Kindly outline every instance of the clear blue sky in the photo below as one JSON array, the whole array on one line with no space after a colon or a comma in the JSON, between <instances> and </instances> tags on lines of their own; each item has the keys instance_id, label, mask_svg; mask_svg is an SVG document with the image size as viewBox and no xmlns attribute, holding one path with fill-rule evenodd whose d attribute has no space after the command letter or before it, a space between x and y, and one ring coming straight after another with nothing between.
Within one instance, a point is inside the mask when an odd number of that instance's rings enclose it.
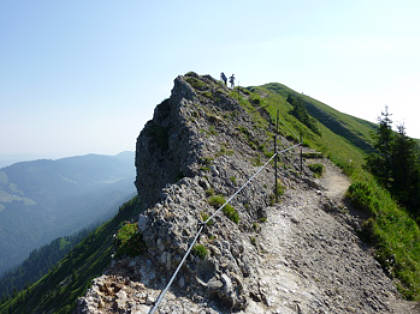
<instances>
[{"instance_id":1,"label":"clear blue sky","mask_svg":"<svg viewBox=\"0 0 420 314\"><path fill-rule=\"evenodd\" d=\"M276 81L316 98L344 112L373 121L387 103L396 121L404 121L410 135L420 139L419 106L420 66L420 1L206 1L62 1L2 0L0 4L0 154L31 154L52 158L93 152L110 154L135 149L135 141L145 122L152 117L154 107L169 95L174 77L192 70L218 78L220 72L235 73L241 85L246 86Z\"/></svg>"}]
</instances>

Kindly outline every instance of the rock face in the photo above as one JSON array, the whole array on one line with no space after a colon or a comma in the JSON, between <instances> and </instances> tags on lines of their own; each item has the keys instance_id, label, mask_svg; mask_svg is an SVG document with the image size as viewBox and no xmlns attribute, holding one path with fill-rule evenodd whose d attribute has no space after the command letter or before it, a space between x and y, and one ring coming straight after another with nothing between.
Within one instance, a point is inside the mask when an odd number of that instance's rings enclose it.
<instances>
[{"instance_id":1,"label":"rock face","mask_svg":"<svg viewBox=\"0 0 420 314\"><path fill-rule=\"evenodd\" d=\"M245 110L229 95L230 91L209 76L201 77L191 73L186 76L176 78L171 97L160 104L155 111L153 120L148 122L138 139L136 160L137 172L136 186L147 208L138 221L151 258L167 273L174 270L184 254L202 219L214 211L207 199L208 194L218 194L228 197L258 169L261 152L250 146L263 145L265 149L272 149L272 139L265 129L256 127L255 122ZM237 197L232 204L239 213L238 225L223 215L215 217L215 225L207 227L199 242L205 246L209 253L205 261L192 255L179 279L178 286L195 286L196 295L213 295L230 308L241 309L246 306L246 287L243 287L243 278L250 276L253 271L252 264L248 261L243 242L250 240L243 232L253 232L253 227L264 215L272 194L273 176L270 169L257 178L257 182Z\"/></svg>"},{"instance_id":2,"label":"rock face","mask_svg":"<svg viewBox=\"0 0 420 314\"><path fill-rule=\"evenodd\" d=\"M338 205L326 196L307 168L300 175L297 153L291 151L281 155L279 173L281 184L286 190L283 203L273 204L273 167L268 167L232 201L233 211L219 214L210 225L206 226L198 241L201 250L193 250L160 307L160 313L213 313L239 311L250 313L364 312L392 312L393 308L388 303L396 301L397 293L390 281L365 250L344 218L337 222L330 212L337 212ZM85 297L79 299L78 313L147 313L184 255L202 220L210 215L221 201L221 196L228 197L250 177L271 154L273 137L270 121L254 111L245 89L240 92L241 104L235 99L237 95L209 76L198 76L194 72L176 78L171 97L156 107L153 119L148 122L138 138L136 158L137 176L136 185L144 209L137 222L148 252L142 256L114 261L105 274L95 280ZM293 144L282 138L280 147L287 147ZM319 223L329 224L325 234ZM374 289L381 292L374 296Z\"/></svg>"}]
</instances>

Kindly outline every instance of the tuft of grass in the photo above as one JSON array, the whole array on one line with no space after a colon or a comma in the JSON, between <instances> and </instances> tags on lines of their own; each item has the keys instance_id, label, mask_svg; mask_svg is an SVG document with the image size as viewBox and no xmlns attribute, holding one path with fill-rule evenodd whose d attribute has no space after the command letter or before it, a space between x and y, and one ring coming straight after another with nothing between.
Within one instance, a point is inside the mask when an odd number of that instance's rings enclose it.
<instances>
[{"instance_id":1,"label":"tuft of grass","mask_svg":"<svg viewBox=\"0 0 420 314\"><path fill-rule=\"evenodd\" d=\"M207 197L213 196L214 194L215 193L213 188L210 188L205 191Z\"/></svg>"},{"instance_id":2,"label":"tuft of grass","mask_svg":"<svg viewBox=\"0 0 420 314\"><path fill-rule=\"evenodd\" d=\"M256 238L252 236L251 235L250 240L251 244L255 246L256 246Z\"/></svg>"},{"instance_id":3,"label":"tuft of grass","mask_svg":"<svg viewBox=\"0 0 420 314\"><path fill-rule=\"evenodd\" d=\"M214 207L217 208L224 204L225 202L225 200L223 196L221 195L214 195L209 198L208 199L209 204Z\"/></svg>"},{"instance_id":4,"label":"tuft of grass","mask_svg":"<svg viewBox=\"0 0 420 314\"><path fill-rule=\"evenodd\" d=\"M274 192L278 195L276 196L281 196L283 195L285 191L285 187L282 183L280 179L277 179L277 190Z\"/></svg>"},{"instance_id":5,"label":"tuft of grass","mask_svg":"<svg viewBox=\"0 0 420 314\"><path fill-rule=\"evenodd\" d=\"M204 91L207 90L208 87L207 87L206 83L195 77L187 76L189 77L185 77L185 80L195 89L200 91Z\"/></svg>"},{"instance_id":6,"label":"tuft of grass","mask_svg":"<svg viewBox=\"0 0 420 314\"><path fill-rule=\"evenodd\" d=\"M260 229L260 225L256 222L254 222L252 226L254 230L254 231L258 231Z\"/></svg>"},{"instance_id":7,"label":"tuft of grass","mask_svg":"<svg viewBox=\"0 0 420 314\"><path fill-rule=\"evenodd\" d=\"M201 164L205 166L209 167L213 164L214 158L210 157L202 157L200 161Z\"/></svg>"},{"instance_id":8,"label":"tuft of grass","mask_svg":"<svg viewBox=\"0 0 420 314\"><path fill-rule=\"evenodd\" d=\"M239 223L239 216L238 212L234 209L234 207L229 204L227 204L223 209L223 213L232 221L237 224Z\"/></svg>"},{"instance_id":9,"label":"tuft of grass","mask_svg":"<svg viewBox=\"0 0 420 314\"><path fill-rule=\"evenodd\" d=\"M217 133L216 129L215 129L214 125L210 125L209 128L209 132L208 130L209 134L214 135L218 134Z\"/></svg>"},{"instance_id":10,"label":"tuft of grass","mask_svg":"<svg viewBox=\"0 0 420 314\"><path fill-rule=\"evenodd\" d=\"M236 177L235 176L231 176L230 179L232 183L236 185L237 184Z\"/></svg>"},{"instance_id":11,"label":"tuft of grass","mask_svg":"<svg viewBox=\"0 0 420 314\"><path fill-rule=\"evenodd\" d=\"M202 211L200 214L201 219L203 222L207 220L210 216L206 212ZM209 226L210 226L214 225L214 221L212 219L208 221L206 225Z\"/></svg>"},{"instance_id":12,"label":"tuft of grass","mask_svg":"<svg viewBox=\"0 0 420 314\"><path fill-rule=\"evenodd\" d=\"M208 256L208 252L207 248L204 245L200 244L196 244L192 249L192 251L193 255L197 256L201 259L203 260Z\"/></svg>"},{"instance_id":13,"label":"tuft of grass","mask_svg":"<svg viewBox=\"0 0 420 314\"><path fill-rule=\"evenodd\" d=\"M227 149L226 145L222 144L219 152L216 153L215 157L219 157L223 155L227 155L230 156L234 154L233 150L231 150Z\"/></svg>"},{"instance_id":14,"label":"tuft of grass","mask_svg":"<svg viewBox=\"0 0 420 314\"><path fill-rule=\"evenodd\" d=\"M208 98L213 100L214 99L213 94L209 91L206 91L202 92L202 95Z\"/></svg>"},{"instance_id":15,"label":"tuft of grass","mask_svg":"<svg viewBox=\"0 0 420 314\"><path fill-rule=\"evenodd\" d=\"M259 220L260 223L264 223L268 220L267 219L266 217L263 217L259 218Z\"/></svg>"},{"instance_id":16,"label":"tuft of grass","mask_svg":"<svg viewBox=\"0 0 420 314\"><path fill-rule=\"evenodd\" d=\"M324 171L324 165L319 163L314 163L316 164L310 164L308 165L309 169L313 172L315 177L321 177Z\"/></svg>"},{"instance_id":17,"label":"tuft of grass","mask_svg":"<svg viewBox=\"0 0 420 314\"><path fill-rule=\"evenodd\" d=\"M139 255L145 251L145 245L143 241L142 234L138 232L138 227L137 223L125 223L118 232L116 237L117 241L117 248L116 252L117 256L121 256L126 255L133 257Z\"/></svg>"},{"instance_id":18,"label":"tuft of grass","mask_svg":"<svg viewBox=\"0 0 420 314\"><path fill-rule=\"evenodd\" d=\"M227 203L223 209L223 213L232 221L237 224L239 223L239 215L232 205L228 204ZM221 195L213 195L215 196L211 196L208 200L209 204L214 207L217 208L221 206L226 202L223 196Z\"/></svg>"},{"instance_id":19,"label":"tuft of grass","mask_svg":"<svg viewBox=\"0 0 420 314\"><path fill-rule=\"evenodd\" d=\"M262 166L263 164L259 155L258 155L252 159L252 162L253 166Z\"/></svg>"}]
</instances>

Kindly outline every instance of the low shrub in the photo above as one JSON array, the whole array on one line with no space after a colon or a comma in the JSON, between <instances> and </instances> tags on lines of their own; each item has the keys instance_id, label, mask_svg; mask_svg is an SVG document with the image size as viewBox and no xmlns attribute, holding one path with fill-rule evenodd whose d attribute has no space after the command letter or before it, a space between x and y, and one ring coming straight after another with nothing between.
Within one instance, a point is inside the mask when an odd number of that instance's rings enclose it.
<instances>
[{"instance_id":1,"label":"low shrub","mask_svg":"<svg viewBox=\"0 0 420 314\"><path fill-rule=\"evenodd\" d=\"M117 234L116 239L116 247L117 245L116 255L119 256L127 255L132 257L137 256L144 252L146 247L142 237L142 234L138 232L138 227L137 223L127 223L121 227Z\"/></svg>"},{"instance_id":2,"label":"low shrub","mask_svg":"<svg viewBox=\"0 0 420 314\"><path fill-rule=\"evenodd\" d=\"M354 207L370 215L370 216L374 216L376 213L372 204L373 200L372 199L372 192L370 188L366 183L362 182L357 182L350 185L346 194L346 197L351 203Z\"/></svg>"}]
</instances>

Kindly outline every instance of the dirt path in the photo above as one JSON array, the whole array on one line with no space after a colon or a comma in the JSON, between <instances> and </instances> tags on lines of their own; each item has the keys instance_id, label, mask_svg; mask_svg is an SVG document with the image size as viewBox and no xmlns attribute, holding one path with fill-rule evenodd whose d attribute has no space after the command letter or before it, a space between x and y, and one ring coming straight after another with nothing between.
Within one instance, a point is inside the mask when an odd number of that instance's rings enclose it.
<instances>
[{"instance_id":1,"label":"dirt path","mask_svg":"<svg viewBox=\"0 0 420 314\"><path fill-rule=\"evenodd\" d=\"M379 264L366 250L350 226L344 224L322 208L328 207L331 211L331 199L336 204L341 200L351 182L333 165L328 161L322 161L326 167L324 176L317 181L326 191L320 192L315 189L289 189L280 205L268 209L268 219L258 240L261 247L259 266L260 271L257 280L260 292L260 302L250 299L248 307L244 313L418 313L413 304L401 300L392 282L383 272Z\"/></svg>"},{"instance_id":2,"label":"dirt path","mask_svg":"<svg viewBox=\"0 0 420 314\"><path fill-rule=\"evenodd\" d=\"M326 189L325 193L327 197L335 201L340 202L343 198L350 184L350 181L348 177L344 175L341 171L328 160L323 160L321 161L317 161L322 163L325 167L324 172L322 176L319 180L320 185Z\"/></svg>"}]
</instances>

